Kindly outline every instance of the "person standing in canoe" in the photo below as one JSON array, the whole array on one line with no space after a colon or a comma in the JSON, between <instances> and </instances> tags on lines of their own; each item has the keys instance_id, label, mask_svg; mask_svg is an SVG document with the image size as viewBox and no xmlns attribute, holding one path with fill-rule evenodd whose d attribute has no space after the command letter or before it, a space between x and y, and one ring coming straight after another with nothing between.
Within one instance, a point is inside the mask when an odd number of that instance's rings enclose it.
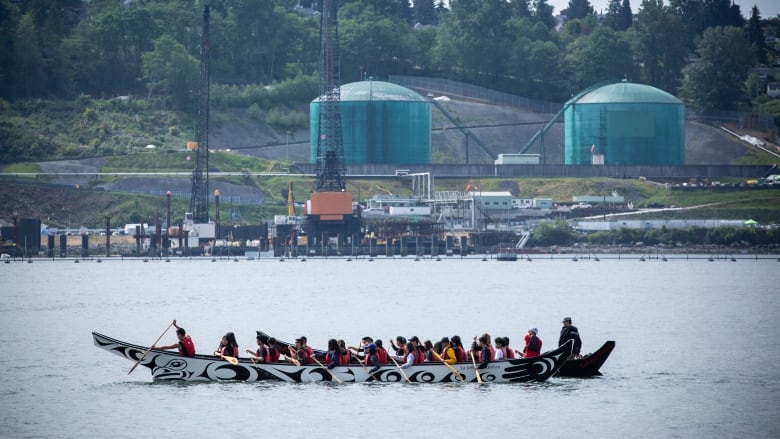
<instances>
[{"instance_id":1,"label":"person standing in canoe","mask_svg":"<svg viewBox=\"0 0 780 439\"><path fill-rule=\"evenodd\" d=\"M239 357L239 348L235 336L233 332L227 332L222 338L219 347L217 351L221 356Z\"/></svg>"},{"instance_id":2,"label":"person standing in canoe","mask_svg":"<svg viewBox=\"0 0 780 439\"><path fill-rule=\"evenodd\" d=\"M525 337L525 347L523 351L525 359L526 358L539 356L541 354L542 344L542 340L538 336L538 329L535 327L529 329Z\"/></svg>"},{"instance_id":3,"label":"person standing in canoe","mask_svg":"<svg viewBox=\"0 0 780 439\"><path fill-rule=\"evenodd\" d=\"M190 358L195 355L195 346L190 336L186 334L186 332L184 328L178 326L176 321L174 318L172 325L177 328L176 333L179 341L177 343L165 346L152 346L152 349L159 349L163 350L174 349L178 349L179 353Z\"/></svg>"},{"instance_id":4,"label":"person standing in canoe","mask_svg":"<svg viewBox=\"0 0 780 439\"><path fill-rule=\"evenodd\" d=\"M559 346L561 346L569 340L574 340L574 346L573 351L569 359L577 358L581 358L580 354L582 342L577 328L573 326L571 317L564 317L562 322L563 326L559 338Z\"/></svg>"}]
</instances>

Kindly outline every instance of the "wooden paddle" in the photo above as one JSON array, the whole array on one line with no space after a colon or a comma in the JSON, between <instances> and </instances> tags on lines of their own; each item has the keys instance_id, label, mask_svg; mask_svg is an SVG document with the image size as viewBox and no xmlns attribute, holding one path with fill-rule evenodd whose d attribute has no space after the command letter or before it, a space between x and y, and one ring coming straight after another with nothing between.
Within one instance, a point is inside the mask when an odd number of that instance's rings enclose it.
<instances>
[{"instance_id":1,"label":"wooden paddle","mask_svg":"<svg viewBox=\"0 0 780 439\"><path fill-rule=\"evenodd\" d=\"M216 352L215 350L214 355L230 363L233 365L237 365L238 363L238 359L234 357L220 354L217 350Z\"/></svg>"},{"instance_id":2,"label":"wooden paddle","mask_svg":"<svg viewBox=\"0 0 780 439\"><path fill-rule=\"evenodd\" d=\"M293 355L284 355L283 353L284 358L286 359L297 366L300 366L300 361L296 358L294 358L298 355L296 354L294 348L288 344L288 348L289 352Z\"/></svg>"},{"instance_id":3,"label":"wooden paddle","mask_svg":"<svg viewBox=\"0 0 780 439\"><path fill-rule=\"evenodd\" d=\"M475 359L474 352L472 351L470 351L472 362L474 369L475 370L478 383L483 383L481 376L476 364Z\"/></svg>"},{"instance_id":4,"label":"wooden paddle","mask_svg":"<svg viewBox=\"0 0 780 439\"><path fill-rule=\"evenodd\" d=\"M244 351L248 354L249 354L251 360L256 363L259 359L260 357L255 356L256 352L249 349L247 349Z\"/></svg>"},{"instance_id":5,"label":"wooden paddle","mask_svg":"<svg viewBox=\"0 0 780 439\"><path fill-rule=\"evenodd\" d=\"M317 364L323 368L325 368L334 380L335 380L339 383L343 383L343 381L336 376L332 371L325 366L318 360L314 357L313 358L313 359Z\"/></svg>"},{"instance_id":6,"label":"wooden paddle","mask_svg":"<svg viewBox=\"0 0 780 439\"><path fill-rule=\"evenodd\" d=\"M434 356L452 371L460 381L464 380L463 376L455 369L449 364L445 362L442 358L435 350L431 350Z\"/></svg>"},{"instance_id":7,"label":"wooden paddle","mask_svg":"<svg viewBox=\"0 0 780 439\"><path fill-rule=\"evenodd\" d=\"M143 354L128 372L128 375L133 372L133 371L140 363L150 351L152 348L151 346L155 346L167 332L173 324L173 322L171 322L157 339Z\"/></svg>"},{"instance_id":8,"label":"wooden paddle","mask_svg":"<svg viewBox=\"0 0 780 439\"><path fill-rule=\"evenodd\" d=\"M399 370L404 377L407 382L410 383L411 383L410 379L408 377L405 373L405 372L400 366L396 360L390 355L388 355L395 365Z\"/></svg>"}]
</instances>

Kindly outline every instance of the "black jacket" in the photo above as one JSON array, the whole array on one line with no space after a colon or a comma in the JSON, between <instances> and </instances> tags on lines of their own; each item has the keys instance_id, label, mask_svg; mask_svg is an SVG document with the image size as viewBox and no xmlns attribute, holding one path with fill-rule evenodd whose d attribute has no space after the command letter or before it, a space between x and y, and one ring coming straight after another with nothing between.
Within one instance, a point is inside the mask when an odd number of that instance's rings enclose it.
<instances>
[{"instance_id":1,"label":"black jacket","mask_svg":"<svg viewBox=\"0 0 780 439\"><path fill-rule=\"evenodd\" d=\"M559 346L563 345L569 340L574 340L574 344L573 355L579 355L580 353L582 343L579 335L578 330L575 326L571 325L562 327L559 339Z\"/></svg>"}]
</instances>

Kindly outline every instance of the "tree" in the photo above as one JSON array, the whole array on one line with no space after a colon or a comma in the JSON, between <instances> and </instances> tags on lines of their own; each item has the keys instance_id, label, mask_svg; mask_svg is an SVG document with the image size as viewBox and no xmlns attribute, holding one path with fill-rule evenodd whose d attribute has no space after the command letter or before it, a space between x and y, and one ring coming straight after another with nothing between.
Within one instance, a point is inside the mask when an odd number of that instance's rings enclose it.
<instances>
[{"instance_id":1,"label":"tree","mask_svg":"<svg viewBox=\"0 0 780 439\"><path fill-rule=\"evenodd\" d=\"M193 106L197 101L198 91L199 64L198 60L188 54L183 46L168 35L164 35L154 41L154 50L142 54L143 74L150 95L155 92L162 93L170 97L173 108L183 110Z\"/></svg>"},{"instance_id":2,"label":"tree","mask_svg":"<svg viewBox=\"0 0 780 439\"><path fill-rule=\"evenodd\" d=\"M356 16L340 17L339 30L342 83L359 80L364 76L386 76L392 74L403 74L408 72L410 68L410 61L413 51L412 29L398 17L381 16L372 9L366 8Z\"/></svg>"},{"instance_id":3,"label":"tree","mask_svg":"<svg viewBox=\"0 0 780 439\"><path fill-rule=\"evenodd\" d=\"M625 30L623 29L618 29L620 16L621 6L621 0L609 0L607 7L607 11L605 15L604 21L604 25L611 27L614 30Z\"/></svg>"},{"instance_id":4,"label":"tree","mask_svg":"<svg viewBox=\"0 0 780 439\"><path fill-rule=\"evenodd\" d=\"M697 51L699 58L688 70L687 75L682 84L681 95L696 109L703 112L714 110L735 110L739 108L746 95L744 87L751 66L754 60L752 51L742 29L731 26L727 27L714 27L706 29L697 42Z\"/></svg>"},{"instance_id":5,"label":"tree","mask_svg":"<svg viewBox=\"0 0 780 439\"><path fill-rule=\"evenodd\" d=\"M633 73L633 59L631 47L623 34L616 32L607 26L598 26L590 35L579 38L569 44L565 60L573 78L573 87L577 90L581 90L589 86L602 81L622 78L626 76L631 77Z\"/></svg>"},{"instance_id":6,"label":"tree","mask_svg":"<svg viewBox=\"0 0 780 439\"><path fill-rule=\"evenodd\" d=\"M435 24L437 21L436 13L435 9L434 0L417 0L414 2L413 9L414 15L417 22L423 25L428 25Z\"/></svg>"},{"instance_id":7,"label":"tree","mask_svg":"<svg viewBox=\"0 0 780 439\"><path fill-rule=\"evenodd\" d=\"M702 0L670 0L669 8L672 13L680 17L686 28L687 32L687 37L685 41L686 44L692 51L695 47L695 39L704 30L704 5Z\"/></svg>"},{"instance_id":8,"label":"tree","mask_svg":"<svg viewBox=\"0 0 780 439\"><path fill-rule=\"evenodd\" d=\"M531 17L531 13L529 4L531 0L510 0L510 8L514 17Z\"/></svg>"},{"instance_id":9,"label":"tree","mask_svg":"<svg viewBox=\"0 0 780 439\"><path fill-rule=\"evenodd\" d=\"M664 6L662 0L643 0L637 22L633 27L635 51L642 64L642 79L650 85L661 88L671 93L675 93L679 85L682 69L685 65L685 59L688 53L688 48L679 42L685 40L685 28L680 18L672 13L668 7Z\"/></svg>"},{"instance_id":10,"label":"tree","mask_svg":"<svg viewBox=\"0 0 780 439\"><path fill-rule=\"evenodd\" d=\"M439 65L449 65L464 79L485 86L494 84L495 80L505 76L507 65L510 37L506 24L509 17L509 5L502 0L452 0L450 4L451 12L440 28L435 52Z\"/></svg>"},{"instance_id":11,"label":"tree","mask_svg":"<svg viewBox=\"0 0 780 439\"><path fill-rule=\"evenodd\" d=\"M557 219L552 221L542 222L535 228L531 237L532 243L539 246L566 245L571 244L574 240L574 235L571 228L565 220Z\"/></svg>"},{"instance_id":12,"label":"tree","mask_svg":"<svg viewBox=\"0 0 780 439\"><path fill-rule=\"evenodd\" d=\"M742 27L744 24L744 19L742 16L739 5L734 3L730 0L704 0L703 4L704 20L704 28L719 26L723 27L728 26Z\"/></svg>"},{"instance_id":13,"label":"tree","mask_svg":"<svg viewBox=\"0 0 780 439\"><path fill-rule=\"evenodd\" d=\"M19 84L26 97L45 97L47 92L46 87L46 78L44 58L39 48L38 32L32 15L28 13L22 16L18 24L15 37L16 45L16 65L17 69L15 82Z\"/></svg>"},{"instance_id":14,"label":"tree","mask_svg":"<svg viewBox=\"0 0 780 439\"><path fill-rule=\"evenodd\" d=\"M589 0L569 0L568 7L562 12L566 15L567 19L577 19L587 17L585 16L594 14L594 10Z\"/></svg>"},{"instance_id":15,"label":"tree","mask_svg":"<svg viewBox=\"0 0 780 439\"><path fill-rule=\"evenodd\" d=\"M18 8L7 0L0 0L0 97L8 99L12 98L20 92L14 81L15 79L13 72L17 70L15 65L16 61L15 51L16 35L19 16Z\"/></svg>"},{"instance_id":16,"label":"tree","mask_svg":"<svg viewBox=\"0 0 780 439\"><path fill-rule=\"evenodd\" d=\"M764 64L768 63L767 52L767 47L764 33L761 22L760 12L757 6L755 4L752 8L750 17L747 28L749 42L753 45L758 62Z\"/></svg>"},{"instance_id":17,"label":"tree","mask_svg":"<svg viewBox=\"0 0 780 439\"><path fill-rule=\"evenodd\" d=\"M630 0L623 0L620 10L618 22L615 30L626 30L633 25L633 15L630 3Z\"/></svg>"},{"instance_id":18,"label":"tree","mask_svg":"<svg viewBox=\"0 0 780 439\"><path fill-rule=\"evenodd\" d=\"M538 21L542 22L546 25L548 29L554 29L557 25L557 21L553 15L554 7L547 2L547 0L533 0L534 10L532 17Z\"/></svg>"}]
</instances>

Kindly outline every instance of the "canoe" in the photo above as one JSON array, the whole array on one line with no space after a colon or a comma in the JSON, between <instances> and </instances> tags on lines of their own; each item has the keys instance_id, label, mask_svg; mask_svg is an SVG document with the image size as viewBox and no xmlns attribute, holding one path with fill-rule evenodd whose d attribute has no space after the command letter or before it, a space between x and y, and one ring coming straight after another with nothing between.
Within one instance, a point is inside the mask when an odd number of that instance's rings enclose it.
<instances>
[{"instance_id":1,"label":"canoe","mask_svg":"<svg viewBox=\"0 0 780 439\"><path fill-rule=\"evenodd\" d=\"M412 382L423 383L464 382L477 382L476 374L471 363L457 363L449 367L439 362L434 362L415 365L403 370L404 374L393 364L384 365L372 375L367 374L369 369L359 364L339 366L329 370L317 364L297 366L287 362L256 364L247 358L239 358L236 365L210 355L183 356L174 351L150 350L139 365L149 368L154 381L221 381L226 380L249 381L275 380L299 383L322 382L365 382L369 381L392 382L406 381L405 375ZM483 382L510 383L547 380L561 367L573 350L573 342L568 342L562 346L536 357L490 362L487 368L479 370ZM149 348L121 341L93 331L93 339L96 346L123 357L135 363Z\"/></svg>"},{"instance_id":2,"label":"canoe","mask_svg":"<svg viewBox=\"0 0 780 439\"><path fill-rule=\"evenodd\" d=\"M599 370L611 353L615 346L615 341L607 341L603 346L596 351L586 355L579 359L573 359L566 361L556 374L557 376L583 378L602 375Z\"/></svg>"}]
</instances>

